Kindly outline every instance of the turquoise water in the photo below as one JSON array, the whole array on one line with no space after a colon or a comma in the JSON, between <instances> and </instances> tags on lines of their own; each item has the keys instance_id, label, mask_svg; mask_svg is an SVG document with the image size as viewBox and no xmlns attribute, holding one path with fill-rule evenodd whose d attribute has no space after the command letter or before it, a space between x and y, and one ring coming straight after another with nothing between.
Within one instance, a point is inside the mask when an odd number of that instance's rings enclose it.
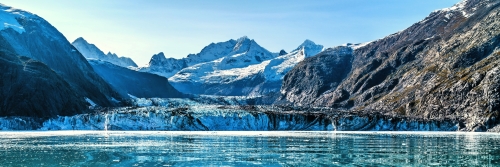
<instances>
[{"instance_id":1,"label":"turquoise water","mask_svg":"<svg viewBox=\"0 0 500 167\"><path fill-rule=\"evenodd\" d=\"M500 135L491 133L453 133L433 132L429 133L377 132L275 132L271 131L263 132L162 132L156 131L138 132L128 132L114 131L110 132L96 131L48 131L46 132L0 132L0 166L456 166L500 166Z\"/></svg>"}]
</instances>

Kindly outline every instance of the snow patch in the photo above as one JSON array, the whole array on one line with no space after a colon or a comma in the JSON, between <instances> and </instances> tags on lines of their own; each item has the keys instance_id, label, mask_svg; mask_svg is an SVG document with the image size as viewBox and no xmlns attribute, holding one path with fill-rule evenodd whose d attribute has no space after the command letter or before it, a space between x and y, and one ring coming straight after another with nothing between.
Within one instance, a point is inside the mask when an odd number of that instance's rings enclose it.
<instances>
[{"instance_id":1,"label":"snow patch","mask_svg":"<svg viewBox=\"0 0 500 167\"><path fill-rule=\"evenodd\" d=\"M246 78L248 78L259 73L262 73L263 69L268 65L270 61L268 60L259 64L253 65L251 65L247 67L240 68L236 68L225 70L216 70L212 72L207 72L205 76L200 77L200 79L205 81L207 83L228 83L232 82Z\"/></svg>"},{"instance_id":2,"label":"snow patch","mask_svg":"<svg viewBox=\"0 0 500 167\"><path fill-rule=\"evenodd\" d=\"M468 13L465 8L467 3L468 3L468 0L462 0L462 1L452 6L453 7L445 8L433 11L431 15L435 14L436 13L446 13L444 17L445 17L444 22L448 22L453 16L455 12L457 12L461 13L463 17L467 18L474 14L475 10L476 12L477 7L472 8ZM422 23L426 22L431 18L427 17L417 23Z\"/></svg>"},{"instance_id":3,"label":"snow patch","mask_svg":"<svg viewBox=\"0 0 500 167\"><path fill-rule=\"evenodd\" d=\"M119 101L113 97L112 96L111 101L115 103L120 103L120 101Z\"/></svg>"},{"instance_id":4,"label":"snow patch","mask_svg":"<svg viewBox=\"0 0 500 167\"><path fill-rule=\"evenodd\" d=\"M2 4L0 4L0 30L4 30L10 28L21 34L25 32L25 30L23 26L17 21L17 18L23 18L29 16L28 13L11 7L5 6Z\"/></svg>"},{"instance_id":5,"label":"snow patch","mask_svg":"<svg viewBox=\"0 0 500 167\"><path fill-rule=\"evenodd\" d=\"M348 44L342 46L347 46L353 49L354 50L361 48L375 41L371 41L369 42L355 44L351 44L350 45Z\"/></svg>"},{"instance_id":6,"label":"snow patch","mask_svg":"<svg viewBox=\"0 0 500 167\"><path fill-rule=\"evenodd\" d=\"M302 50L297 50L293 51L290 53L276 58L270 61L270 63L265 67L264 71L264 75L267 81L277 81L282 80L287 72L291 70L294 66L306 58L306 55L307 51L304 51L304 47ZM308 53L312 54L316 55L318 50Z\"/></svg>"},{"instance_id":7,"label":"snow patch","mask_svg":"<svg viewBox=\"0 0 500 167\"><path fill-rule=\"evenodd\" d=\"M432 36L432 37L427 38L424 40L429 40L434 38L436 36Z\"/></svg>"},{"instance_id":8,"label":"snow patch","mask_svg":"<svg viewBox=\"0 0 500 167\"><path fill-rule=\"evenodd\" d=\"M467 18L468 17L471 15L465 11L465 5L467 4L468 0L464 0L460 2L451 7L447 8L445 8L438 11L441 12L446 12L457 11L461 12L463 16ZM449 14L448 16L449 12L446 17L449 19Z\"/></svg>"},{"instance_id":9,"label":"snow patch","mask_svg":"<svg viewBox=\"0 0 500 167\"><path fill-rule=\"evenodd\" d=\"M86 102L90 104L92 108L93 107L96 107L97 105L97 104L93 102L93 101L86 97L85 98Z\"/></svg>"},{"instance_id":10,"label":"snow patch","mask_svg":"<svg viewBox=\"0 0 500 167\"><path fill-rule=\"evenodd\" d=\"M133 99L137 99L137 97L133 95L129 94L128 95L129 97Z\"/></svg>"}]
</instances>

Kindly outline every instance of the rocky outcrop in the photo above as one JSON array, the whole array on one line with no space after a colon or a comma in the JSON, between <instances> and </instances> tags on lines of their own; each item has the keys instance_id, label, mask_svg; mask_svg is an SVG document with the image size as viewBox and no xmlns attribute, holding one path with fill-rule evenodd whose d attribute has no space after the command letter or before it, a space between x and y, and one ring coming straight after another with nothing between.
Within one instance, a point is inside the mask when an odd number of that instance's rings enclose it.
<instances>
[{"instance_id":1,"label":"rocky outcrop","mask_svg":"<svg viewBox=\"0 0 500 167\"><path fill-rule=\"evenodd\" d=\"M281 100L296 105L326 106L364 113L379 112L393 117L400 116L423 119L439 119L462 120L465 125L461 126L461 130L472 131L483 131L491 128L499 123L500 101L500 79L499 75L500 51L500 2L493 0L465 0L452 7L436 11L423 20L402 31L360 47L353 47L351 63L337 64L345 67L339 67L330 63L337 56L324 56L328 51L307 59L287 74L281 90Z\"/></svg>"}]
</instances>

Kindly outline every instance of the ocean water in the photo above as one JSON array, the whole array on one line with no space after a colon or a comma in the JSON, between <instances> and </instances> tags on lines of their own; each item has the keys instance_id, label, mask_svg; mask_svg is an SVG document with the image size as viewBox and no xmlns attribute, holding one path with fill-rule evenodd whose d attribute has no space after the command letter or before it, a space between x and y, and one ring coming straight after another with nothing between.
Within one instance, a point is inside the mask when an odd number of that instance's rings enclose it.
<instances>
[{"instance_id":1,"label":"ocean water","mask_svg":"<svg viewBox=\"0 0 500 167\"><path fill-rule=\"evenodd\" d=\"M237 131L201 132L163 131L25 131L23 132L0 132L0 166L500 166L500 134L490 133L425 132L325 132Z\"/></svg>"}]
</instances>

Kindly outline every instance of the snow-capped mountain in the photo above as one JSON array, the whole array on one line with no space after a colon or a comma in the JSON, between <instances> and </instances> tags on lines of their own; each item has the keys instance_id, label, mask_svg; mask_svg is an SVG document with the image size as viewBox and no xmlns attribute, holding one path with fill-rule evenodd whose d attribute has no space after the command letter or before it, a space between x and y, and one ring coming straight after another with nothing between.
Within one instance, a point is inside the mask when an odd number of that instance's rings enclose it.
<instances>
[{"instance_id":1,"label":"snow-capped mountain","mask_svg":"<svg viewBox=\"0 0 500 167\"><path fill-rule=\"evenodd\" d=\"M0 96L0 116L36 116L40 118L46 118L58 115L69 115L87 112L89 101L100 106L115 106L115 101L124 98L116 92L97 74L81 54L69 42L60 32L44 19L31 13L0 4L0 47L2 63L2 77L0 83L0 88L3 92Z\"/></svg>"},{"instance_id":2,"label":"snow-capped mountain","mask_svg":"<svg viewBox=\"0 0 500 167\"><path fill-rule=\"evenodd\" d=\"M73 46L78 49L79 52L86 58L90 60L91 59L95 59L99 60L106 61L119 66L126 67L132 66L133 67L137 67L136 63L131 59L127 57L118 57L116 54L109 52L106 54L93 44L88 43L84 38L80 37L73 42L72 43Z\"/></svg>"},{"instance_id":3,"label":"snow-capped mountain","mask_svg":"<svg viewBox=\"0 0 500 167\"><path fill-rule=\"evenodd\" d=\"M254 41L245 36L236 40L232 39L226 42L212 43L202 49L200 53L194 54L190 54L185 58L180 59L168 58L168 60L162 52L153 56L149 63L146 67L141 67L138 71L148 72L160 75L169 78L185 68L190 67L203 69L201 68L209 68L205 70L211 71L210 68L214 70L220 70L245 67L249 65L261 63L262 61L270 59L277 55L268 51L260 46ZM202 65L200 64L212 62L206 65ZM207 67L211 65L213 67ZM202 66L204 67L197 67Z\"/></svg>"},{"instance_id":4,"label":"snow-capped mountain","mask_svg":"<svg viewBox=\"0 0 500 167\"><path fill-rule=\"evenodd\" d=\"M221 44L223 46L229 43L233 43L232 48L227 49L229 47L221 47L226 49L221 49L215 45L210 45L204 48L199 54L194 55L190 55L185 59L188 66L169 78L169 80L177 85L182 86L178 83L189 83L193 82L198 83L226 83L230 82L239 76L244 77L250 73L254 73L253 69L264 61L274 58L276 54L273 54L260 46L253 40L251 40L246 37L243 37L235 41L231 40ZM226 75L226 71L236 71L237 76L231 75L232 74ZM218 53L225 53L223 54L216 54Z\"/></svg>"},{"instance_id":5,"label":"snow-capped mountain","mask_svg":"<svg viewBox=\"0 0 500 167\"><path fill-rule=\"evenodd\" d=\"M175 88L184 93L197 94L222 95L247 95L256 96L279 92L282 80L285 74L296 64L306 58L314 55L322 51L324 47L309 40L305 41L294 50L289 53L282 50L278 53L272 53L262 47L252 40L247 37L243 37L236 40L231 40L224 42L216 43L212 43L204 48L197 54L191 54L182 59L165 58L164 54L160 53L153 56L148 67L140 68L140 71L149 72L168 77L170 82Z\"/></svg>"}]
</instances>

